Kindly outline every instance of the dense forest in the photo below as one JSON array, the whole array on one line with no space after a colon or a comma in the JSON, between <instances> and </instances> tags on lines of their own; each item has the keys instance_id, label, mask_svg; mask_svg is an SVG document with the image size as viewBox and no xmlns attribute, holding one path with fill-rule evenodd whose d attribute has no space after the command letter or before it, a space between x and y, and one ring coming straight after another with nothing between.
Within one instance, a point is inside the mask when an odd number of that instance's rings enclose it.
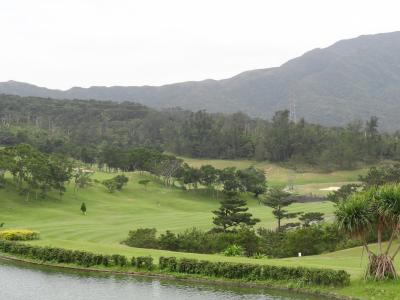
<instances>
[{"instance_id":1,"label":"dense forest","mask_svg":"<svg viewBox=\"0 0 400 300\"><path fill-rule=\"evenodd\" d=\"M368 163L383 159L391 159L396 160L400 158L400 133L389 134L378 132L378 118L372 117L366 121L355 121L344 127L331 128L309 123L303 119L293 122L288 111L277 111L271 120L255 119L239 112L231 115L210 113L204 111L190 112L178 108L159 111L131 102L120 103L89 100L58 100L41 98L0 95L0 145L11 146L23 143L30 144L41 151L50 154L65 154L88 163L97 163L105 160L107 153L115 153L137 147L146 147L186 156L210 158L241 158L279 162L289 162L302 163L320 167L327 170L356 167L357 163Z\"/></svg>"}]
</instances>

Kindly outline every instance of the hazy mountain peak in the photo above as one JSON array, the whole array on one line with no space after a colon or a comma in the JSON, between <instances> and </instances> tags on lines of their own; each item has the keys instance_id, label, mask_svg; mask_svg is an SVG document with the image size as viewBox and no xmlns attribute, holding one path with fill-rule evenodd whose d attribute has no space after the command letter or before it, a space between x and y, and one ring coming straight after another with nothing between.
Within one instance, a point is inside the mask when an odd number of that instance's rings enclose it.
<instances>
[{"instance_id":1,"label":"hazy mountain peak","mask_svg":"<svg viewBox=\"0 0 400 300\"><path fill-rule=\"evenodd\" d=\"M0 82L0 93L70 99L75 98L138 102L152 107L161 108L180 106L192 110L205 109L216 112L234 112L240 110L257 117L270 117L276 110L288 108L291 102L295 102L298 118L305 117L309 120L327 125L341 125L355 119L364 119L376 114L386 129L400 129L397 119L400 109L400 31L371 35L363 35L356 38L339 41L324 49L316 48L275 68L261 69L243 72L229 79L196 81L185 82L156 87L151 86L131 87L114 86L110 87L98 86L87 88L75 87L65 91L47 89L16 81Z\"/></svg>"}]
</instances>

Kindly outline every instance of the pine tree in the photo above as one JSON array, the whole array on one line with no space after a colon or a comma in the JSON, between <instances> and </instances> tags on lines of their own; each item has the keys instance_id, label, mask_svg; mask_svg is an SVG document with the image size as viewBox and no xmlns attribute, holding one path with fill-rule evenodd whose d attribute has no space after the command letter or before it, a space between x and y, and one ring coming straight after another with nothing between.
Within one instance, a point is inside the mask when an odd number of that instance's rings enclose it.
<instances>
[{"instance_id":1,"label":"pine tree","mask_svg":"<svg viewBox=\"0 0 400 300\"><path fill-rule=\"evenodd\" d=\"M239 198L237 193L225 193L224 199L220 201L221 206L218 210L214 211L215 216L213 219L213 223L218 227L216 228L221 229L225 232L229 230L235 230L235 228L242 225L253 226L261 220L256 218L252 218L252 214L247 212L248 211L247 202L244 200Z\"/></svg>"},{"instance_id":2,"label":"pine tree","mask_svg":"<svg viewBox=\"0 0 400 300\"><path fill-rule=\"evenodd\" d=\"M279 231L282 229L281 222L282 219L289 219L297 217L301 212L296 212L290 213L283 208L288 206L295 202L295 200L290 193L287 192L280 188L271 188L266 195L265 198L262 202L263 204L272 208L272 212L274 216L278 221L278 225L277 230ZM296 225L296 222L291 224Z\"/></svg>"}]
</instances>

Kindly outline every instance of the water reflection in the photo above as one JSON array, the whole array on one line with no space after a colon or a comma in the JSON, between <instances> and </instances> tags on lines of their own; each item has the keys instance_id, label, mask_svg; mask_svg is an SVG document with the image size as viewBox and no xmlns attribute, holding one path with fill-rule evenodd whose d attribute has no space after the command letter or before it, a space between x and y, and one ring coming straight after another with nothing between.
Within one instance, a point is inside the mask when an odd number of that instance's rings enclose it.
<instances>
[{"instance_id":1,"label":"water reflection","mask_svg":"<svg viewBox=\"0 0 400 300\"><path fill-rule=\"evenodd\" d=\"M298 295L256 288L239 288L202 284L195 284L175 281L152 279L142 277L120 276L93 273L64 271L43 267L33 267L23 264L0 261L0 300L11 300L117 300L184 300L188 299L193 300L205 299L210 300L297 300L310 300L323 299L318 297Z\"/></svg>"}]
</instances>

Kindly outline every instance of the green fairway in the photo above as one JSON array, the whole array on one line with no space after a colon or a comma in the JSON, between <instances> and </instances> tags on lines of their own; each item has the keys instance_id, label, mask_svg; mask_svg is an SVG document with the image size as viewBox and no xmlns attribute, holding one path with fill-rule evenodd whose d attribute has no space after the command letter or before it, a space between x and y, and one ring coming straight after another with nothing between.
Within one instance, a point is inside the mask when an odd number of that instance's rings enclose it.
<instances>
[{"instance_id":1,"label":"green fairway","mask_svg":"<svg viewBox=\"0 0 400 300\"><path fill-rule=\"evenodd\" d=\"M206 191L183 191L177 188L167 188L155 182L150 183L146 189L138 183L140 175L136 174L129 174L130 182L121 192L110 194L103 185L94 183L91 187L74 192L71 184L61 201L56 194L52 194L46 200L34 199L26 201L24 196L18 195L13 187L9 187L0 190L0 220L6 223L6 228L27 228L40 231L43 242L55 243L60 241L94 243L119 245L120 241L126 238L129 230L141 227L153 227L161 231L170 230L178 232L190 227L196 227L209 230L212 226L212 211L218 208L219 200L210 196ZM270 208L259 204L257 199L247 195L248 204L252 213L261 220L260 226L272 228L276 226ZM289 207L289 211L319 211L325 213L328 219L332 217L333 205L329 202L313 202L315 203L295 204ZM97 172L94 177L99 180L111 177L116 175ZM86 216L80 214L80 206L83 201L87 204L88 212Z\"/></svg>"},{"instance_id":2,"label":"green fairway","mask_svg":"<svg viewBox=\"0 0 400 300\"><path fill-rule=\"evenodd\" d=\"M289 184L295 185L296 191L301 194L327 195L327 191L321 191L320 189L336 186L340 186L344 184L358 182L359 178L359 175L363 175L368 171L367 167L354 170L346 170L330 172L323 172L316 170L298 171L275 164L267 162L262 162L247 160L231 160L209 159L200 159L184 158L189 165L196 167L203 165L209 164L221 169L227 167L235 167L242 169L252 166L264 170L269 184L273 186L285 186Z\"/></svg>"},{"instance_id":3,"label":"green fairway","mask_svg":"<svg viewBox=\"0 0 400 300\"><path fill-rule=\"evenodd\" d=\"M167 229L177 232L193 226L208 230L212 225L212 213L219 205L218 199L212 197L205 191L184 191L177 188L166 188L153 180L146 189L137 182L145 175L129 173L130 181L122 191L111 194L99 183L75 193L71 184L61 201L55 192L49 198L26 201L24 196L19 195L11 185L0 191L0 222L5 222L5 228L23 228L41 231L41 240L31 242L40 245L55 246L72 249L79 249L106 254L122 254L128 256L137 256L152 255L156 261L161 256L171 256L204 259L214 261L228 261L295 266L304 266L324 268L344 269L352 275L352 286L333 290L346 295L355 295L368 299L378 299L377 293L380 299L397 299L390 296L400 292L400 284L385 283L385 288L380 290L376 283L363 284L360 280L366 263L366 256L361 260L362 248L355 248L321 255L298 258L274 259L258 259L242 257L227 257L218 254L214 255L172 252L161 250L131 248L119 243L127 237L129 230L141 227L156 227L159 233ZM276 223L272 216L270 208L260 205L257 199L246 195L251 212L261 220L260 226L274 228ZM325 213L328 220L333 218L333 205L329 202L303 203L290 205L290 211L319 211ZM115 176L116 174L96 172L93 178L101 180ZM321 178L325 183L313 183L316 188L331 186L338 183ZM82 202L86 203L88 210L86 217L79 211ZM350 173L345 176L334 175L343 181ZM396 265L400 270L400 261L396 260Z\"/></svg>"}]
</instances>

